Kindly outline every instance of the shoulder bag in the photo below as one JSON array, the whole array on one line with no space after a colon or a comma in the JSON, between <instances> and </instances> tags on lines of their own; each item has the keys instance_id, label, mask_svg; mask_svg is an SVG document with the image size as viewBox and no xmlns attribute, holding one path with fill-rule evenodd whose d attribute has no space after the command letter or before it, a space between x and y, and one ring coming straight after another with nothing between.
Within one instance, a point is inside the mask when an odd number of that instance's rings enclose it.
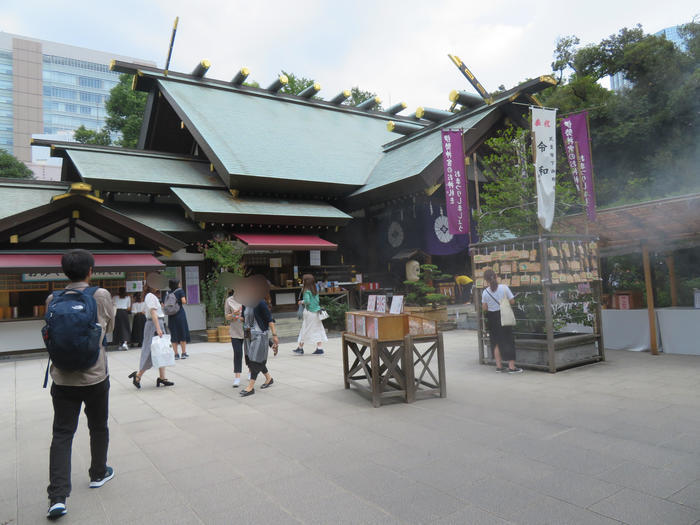
<instances>
[{"instance_id":1,"label":"shoulder bag","mask_svg":"<svg viewBox=\"0 0 700 525\"><path fill-rule=\"evenodd\" d=\"M501 326L515 326L516 322L513 310L510 303L509 299L505 296L499 301L492 295L488 289L486 291L493 300L499 303L501 323Z\"/></svg>"}]
</instances>

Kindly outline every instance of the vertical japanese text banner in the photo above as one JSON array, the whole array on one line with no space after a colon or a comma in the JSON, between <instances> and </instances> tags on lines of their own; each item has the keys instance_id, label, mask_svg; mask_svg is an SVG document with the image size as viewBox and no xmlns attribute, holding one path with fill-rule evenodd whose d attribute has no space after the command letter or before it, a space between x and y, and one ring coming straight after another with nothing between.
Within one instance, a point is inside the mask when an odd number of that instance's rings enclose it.
<instances>
[{"instance_id":1,"label":"vertical japanese text banner","mask_svg":"<svg viewBox=\"0 0 700 525\"><path fill-rule=\"evenodd\" d=\"M550 231L553 222L555 205L556 163L556 140L555 136L556 122L556 110L532 107L532 134L537 196L537 211L538 221L545 230Z\"/></svg>"},{"instance_id":2,"label":"vertical japanese text banner","mask_svg":"<svg viewBox=\"0 0 700 525\"><path fill-rule=\"evenodd\" d=\"M469 234L469 213L467 196L466 179L465 159L462 138L462 132L458 130L445 130L441 132L443 155L444 181L449 234L460 235Z\"/></svg>"},{"instance_id":3,"label":"vertical japanese text banner","mask_svg":"<svg viewBox=\"0 0 700 525\"><path fill-rule=\"evenodd\" d=\"M582 194L586 204L587 214L589 221L594 222L596 217L596 210L593 180L592 160L590 156L590 139L588 127L587 112L569 115L561 120L561 131L566 155L576 187Z\"/></svg>"}]
</instances>

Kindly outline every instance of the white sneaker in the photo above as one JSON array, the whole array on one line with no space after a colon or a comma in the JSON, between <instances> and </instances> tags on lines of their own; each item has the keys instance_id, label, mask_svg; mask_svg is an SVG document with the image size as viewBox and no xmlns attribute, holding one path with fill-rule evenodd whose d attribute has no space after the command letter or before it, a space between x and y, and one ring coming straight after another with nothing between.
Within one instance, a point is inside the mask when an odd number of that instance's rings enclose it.
<instances>
[{"instance_id":1,"label":"white sneaker","mask_svg":"<svg viewBox=\"0 0 700 525\"><path fill-rule=\"evenodd\" d=\"M125 341L121 346L120 349L126 351L128 350L128 346Z\"/></svg>"},{"instance_id":2,"label":"white sneaker","mask_svg":"<svg viewBox=\"0 0 700 525\"><path fill-rule=\"evenodd\" d=\"M234 379L233 388L238 388L240 385L240 378L236 378Z\"/></svg>"},{"instance_id":3,"label":"white sneaker","mask_svg":"<svg viewBox=\"0 0 700 525\"><path fill-rule=\"evenodd\" d=\"M66 514L67 512L65 503L65 499L61 500L52 500L46 516L49 519L54 520Z\"/></svg>"}]
</instances>

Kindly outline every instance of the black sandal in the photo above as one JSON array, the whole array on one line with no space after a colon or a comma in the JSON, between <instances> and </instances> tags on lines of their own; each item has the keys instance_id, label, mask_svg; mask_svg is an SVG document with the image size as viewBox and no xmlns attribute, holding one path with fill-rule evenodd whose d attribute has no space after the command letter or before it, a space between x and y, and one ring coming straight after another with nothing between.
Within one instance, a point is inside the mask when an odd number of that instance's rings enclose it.
<instances>
[{"instance_id":1,"label":"black sandal","mask_svg":"<svg viewBox=\"0 0 700 525\"><path fill-rule=\"evenodd\" d=\"M134 386L138 389L142 388L141 387L140 382L140 377L139 379L136 371L133 371L128 377L132 379L132 382Z\"/></svg>"},{"instance_id":2,"label":"black sandal","mask_svg":"<svg viewBox=\"0 0 700 525\"><path fill-rule=\"evenodd\" d=\"M157 381L156 386L159 387L162 385L166 387L169 386L173 386L174 384L175 383L166 379L157 378Z\"/></svg>"}]
</instances>

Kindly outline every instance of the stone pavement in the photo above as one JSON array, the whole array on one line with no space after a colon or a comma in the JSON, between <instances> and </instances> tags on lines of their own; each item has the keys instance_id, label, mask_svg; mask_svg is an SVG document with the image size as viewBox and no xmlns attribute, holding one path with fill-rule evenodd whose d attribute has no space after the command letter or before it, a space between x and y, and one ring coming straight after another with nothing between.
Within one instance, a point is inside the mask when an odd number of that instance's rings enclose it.
<instances>
[{"instance_id":1,"label":"stone pavement","mask_svg":"<svg viewBox=\"0 0 700 525\"><path fill-rule=\"evenodd\" d=\"M190 347L191 358L168 372L177 385L169 389L155 389L155 372L145 374L141 391L135 390L126 376L137 365L139 351L111 352L110 464L115 468L115 478L100 489L87 489L88 435L83 417L73 447L73 492L62 524L229 524L233 523L380 524L417 523L452 524L691 524L700 523L700 358L611 351L607 362L549 375L540 371L508 376L477 364L475 332L459 331L445 333L448 398L423 400L411 405L398 403L374 409L365 397L343 389L339 338L328 341L326 356L292 356L290 343L269 363L276 385L243 400L231 386L231 349L225 344L197 344ZM50 443L51 407L49 392L41 388L45 360L0 361L0 523L45 524L48 448Z\"/></svg>"}]
</instances>

